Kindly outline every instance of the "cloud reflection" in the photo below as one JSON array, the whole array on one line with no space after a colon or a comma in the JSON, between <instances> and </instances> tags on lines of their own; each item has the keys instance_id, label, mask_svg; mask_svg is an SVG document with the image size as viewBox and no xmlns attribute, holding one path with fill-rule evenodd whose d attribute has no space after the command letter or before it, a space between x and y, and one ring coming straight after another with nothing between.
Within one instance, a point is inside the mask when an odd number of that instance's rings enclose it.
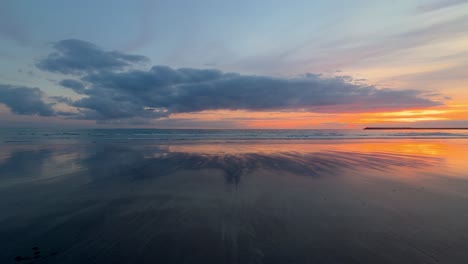
<instances>
[{"instance_id":1,"label":"cloud reflection","mask_svg":"<svg viewBox=\"0 0 468 264\"><path fill-rule=\"evenodd\" d=\"M251 150L239 151L240 146L232 146L234 151L229 151L230 146L226 147L226 152L217 152L203 151L203 147L195 149L165 146L131 146L126 145L105 144L90 148L90 153L84 163L94 181L125 179L133 181L158 177L172 174L179 171L196 170L217 170L223 172L227 185L238 185L243 177L254 171L261 170L271 171L275 173L291 173L303 176L318 177L337 175L339 171L348 170L360 171L365 170L384 171L401 168L422 168L439 164L441 160L440 158L414 155L378 152L362 153L350 151L334 150L312 150L308 152L300 152L284 150L277 150L269 153Z\"/></svg>"},{"instance_id":2,"label":"cloud reflection","mask_svg":"<svg viewBox=\"0 0 468 264\"><path fill-rule=\"evenodd\" d=\"M145 263L286 263L292 258L295 263L307 263L307 259L317 263L343 263L349 250L360 256L362 239L359 235L366 231L366 246L380 240L383 229L405 235L416 226L420 226L419 216L430 221L440 221L424 213L430 210L459 210L467 204L461 200L457 208L444 206L441 195L425 189L410 187L398 178L385 181L375 175L381 174L398 177L401 171L417 172L433 170L445 161L443 155L433 156L419 152L402 152L401 145L391 144L397 151L368 143L356 144L337 144L332 142L319 144L229 143L225 144L169 143L161 144L132 142L121 143L99 142L88 144L53 144L34 148L25 144L12 144L0 149L0 172L20 177L29 174L41 175L32 182L6 186L0 184L0 205L3 209L0 219L0 245L5 245L0 257L10 260L27 254L32 246L38 246L46 252L57 249L58 256L47 259L48 263L131 263L138 261ZM400 239L385 239L389 249L396 253L402 251ZM61 171L64 176L42 181L51 171ZM366 263L381 263L386 251ZM404 218L409 224L401 224L402 216L414 214L419 217ZM356 230L351 234L343 239L343 230ZM426 255L417 255L419 263L425 263ZM81 169L72 171L66 169L75 166ZM441 206L427 203L428 199Z\"/></svg>"}]
</instances>

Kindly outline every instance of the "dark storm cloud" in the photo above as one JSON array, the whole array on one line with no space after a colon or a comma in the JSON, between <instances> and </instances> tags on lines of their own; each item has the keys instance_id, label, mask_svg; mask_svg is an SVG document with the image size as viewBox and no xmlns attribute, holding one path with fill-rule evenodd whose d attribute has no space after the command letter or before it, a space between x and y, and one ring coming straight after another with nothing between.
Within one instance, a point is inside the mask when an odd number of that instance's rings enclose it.
<instances>
[{"instance_id":1,"label":"dark storm cloud","mask_svg":"<svg viewBox=\"0 0 468 264\"><path fill-rule=\"evenodd\" d=\"M45 103L42 99L43 92L38 88L33 88L17 86L5 85L0 85L0 102L6 105L10 108L13 113L21 115L32 115L37 114L43 116L54 116L54 111L51 104Z\"/></svg>"},{"instance_id":2,"label":"dark storm cloud","mask_svg":"<svg viewBox=\"0 0 468 264\"><path fill-rule=\"evenodd\" d=\"M105 51L93 44L85 41L73 39L69 39L54 43L53 47L56 51L41 59L36 65L41 70L66 74L88 73L101 70L117 70L122 69L134 63L144 62L148 60L146 57L138 55L132 55L126 54L116 51Z\"/></svg>"}]
</instances>

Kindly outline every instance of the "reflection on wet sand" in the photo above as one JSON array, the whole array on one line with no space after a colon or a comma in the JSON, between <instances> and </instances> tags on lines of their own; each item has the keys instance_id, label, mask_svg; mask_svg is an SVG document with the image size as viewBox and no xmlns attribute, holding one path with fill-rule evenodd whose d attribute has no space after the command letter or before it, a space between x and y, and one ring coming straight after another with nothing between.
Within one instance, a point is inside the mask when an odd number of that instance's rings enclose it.
<instances>
[{"instance_id":1,"label":"reflection on wet sand","mask_svg":"<svg viewBox=\"0 0 468 264\"><path fill-rule=\"evenodd\" d=\"M410 168L424 168L440 164L443 159L438 157L421 155L412 151L407 154L408 150L407 145L401 146L402 153L393 152L389 151L385 153L371 145L362 145L361 148L367 150L359 152L344 144L331 145L261 144L243 144L223 145L218 144L166 145L132 145L112 144L90 145L83 149L72 145L62 145L31 150L12 150L0 164L0 173L5 178L9 177L19 178L23 177L42 178L51 177L51 175L71 173L85 168L94 182L108 178L115 180L121 176L130 179L137 179L161 176L173 173L180 170L192 170L213 169L222 171L228 183L239 184L242 175L260 169L280 171L306 176L332 176L345 169L352 170L359 170L370 169L382 171L386 170Z\"/></svg>"},{"instance_id":2,"label":"reflection on wet sand","mask_svg":"<svg viewBox=\"0 0 468 264\"><path fill-rule=\"evenodd\" d=\"M365 154L352 152L332 151L323 151L310 153L287 152L266 154L260 153L226 154L208 154L177 152L162 152L148 153L144 156L138 156L142 152L130 150L124 154L120 151L118 157L108 156L108 150L104 150L89 158L88 168L98 171L92 171L92 175L107 175L100 170L104 167L101 163L103 161L108 164L116 160L123 160L127 162L117 164L116 172L106 176L114 177L119 174L136 179L148 177L155 177L174 173L180 170L192 170L213 169L223 171L227 183L238 185L242 176L260 169L292 173L297 175L318 177L323 176L338 176L343 169L358 170L370 169L375 170L389 170L399 168L422 168L435 165L440 162L440 158L424 157L378 153Z\"/></svg>"},{"instance_id":3,"label":"reflection on wet sand","mask_svg":"<svg viewBox=\"0 0 468 264\"><path fill-rule=\"evenodd\" d=\"M468 171L456 156L468 150L467 142L462 140L448 142L395 140L391 141L272 142L244 142L153 143L125 144L119 143L34 145L9 144L0 150L0 227L1 263L27 262L40 263L461 263L468 258L468 245L464 242L468 233L468 183L463 175ZM30 253L33 247L41 248L41 254Z\"/></svg>"}]
</instances>

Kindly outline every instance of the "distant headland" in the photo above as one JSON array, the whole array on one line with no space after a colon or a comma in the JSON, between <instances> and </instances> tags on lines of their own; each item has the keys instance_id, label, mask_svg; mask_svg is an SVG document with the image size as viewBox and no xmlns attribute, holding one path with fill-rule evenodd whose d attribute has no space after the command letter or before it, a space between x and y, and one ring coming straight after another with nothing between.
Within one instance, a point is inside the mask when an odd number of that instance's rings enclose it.
<instances>
[{"instance_id":1,"label":"distant headland","mask_svg":"<svg viewBox=\"0 0 468 264\"><path fill-rule=\"evenodd\" d=\"M365 127L364 130L468 130L468 127Z\"/></svg>"}]
</instances>

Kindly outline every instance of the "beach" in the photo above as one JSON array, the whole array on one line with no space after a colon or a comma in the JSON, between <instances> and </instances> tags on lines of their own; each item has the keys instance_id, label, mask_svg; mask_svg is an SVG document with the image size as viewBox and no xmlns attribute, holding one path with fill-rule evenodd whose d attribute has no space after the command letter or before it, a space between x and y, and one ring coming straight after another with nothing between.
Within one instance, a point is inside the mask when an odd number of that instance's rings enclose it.
<instances>
[{"instance_id":1,"label":"beach","mask_svg":"<svg viewBox=\"0 0 468 264\"><path fill-rule=\"evenodd\" d=\"M464 160L468 149L468 138L433 138L415 139L410 136L391 138L310 140L298 139L227 140L223 139L173 140L131 140L61 139L53 141L29 140L25 142L8 139L2 143L0 151L0 263L118 263L463 263L468 261L468 165Z\"/></svg>"},{"instance_id":2,"label":"beach","mask_svg":"<svg viewBox=\"0 0 468 264\"><path fill-rule=\"evenodd\" d=\"M391 264L468 264L468 0L350 1L152 1L148 0L126 1L22 1L0 1L0 264Z\"/></svg>"}]
</instances>

